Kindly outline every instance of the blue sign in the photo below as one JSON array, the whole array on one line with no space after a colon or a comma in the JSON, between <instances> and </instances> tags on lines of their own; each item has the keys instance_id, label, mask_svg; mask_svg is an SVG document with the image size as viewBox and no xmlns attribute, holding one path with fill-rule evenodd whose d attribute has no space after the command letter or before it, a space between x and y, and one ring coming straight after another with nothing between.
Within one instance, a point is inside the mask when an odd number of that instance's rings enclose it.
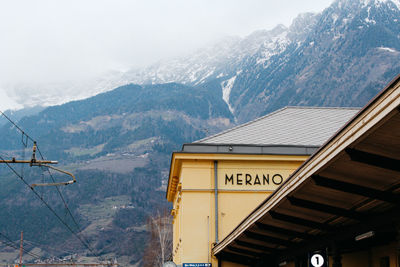
<instances>
[{"instance_id":1,"label":"blue sign","mask_svg":"<svg viewBox=\"0 0 400 267\"><path fill-rule=\"evenodd\" d=\"M210 267L212 266L211 263L183 263L183 267Z\"/></svg>"}]
</instances>

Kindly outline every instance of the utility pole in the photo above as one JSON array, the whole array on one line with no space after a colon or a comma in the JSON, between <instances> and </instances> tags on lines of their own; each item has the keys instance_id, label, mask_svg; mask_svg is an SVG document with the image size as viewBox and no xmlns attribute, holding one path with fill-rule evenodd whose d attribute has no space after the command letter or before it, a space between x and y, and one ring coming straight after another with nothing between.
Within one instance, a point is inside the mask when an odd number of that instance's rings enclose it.
<instances>
[{"instance_id":1,"label":"utility pole","mask_svg":"<svg viewBox=\"0 0 400 267\"><path fill-rule=\"evenodd\" d=\"M21 231L21 235L20 246L20 258L19 267L22 267L22 262L23 246L23 231Z\"/></svg>"}]
</instances>

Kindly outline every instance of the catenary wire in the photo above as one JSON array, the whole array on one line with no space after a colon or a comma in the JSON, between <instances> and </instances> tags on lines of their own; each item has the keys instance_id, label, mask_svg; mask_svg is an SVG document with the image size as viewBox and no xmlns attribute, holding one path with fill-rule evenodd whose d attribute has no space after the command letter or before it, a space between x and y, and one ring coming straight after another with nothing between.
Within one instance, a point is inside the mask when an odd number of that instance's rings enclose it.
<instances>
[{"instance_id":1,"label":"catenary wire","mask_svg":"<svg viewBox=\"0 0 400 267\"><path fill-rule=\"evenodd\" d=\"M18 250L20 249L19 244L18 244L10 239L10 238L0 232L0 236L4 237L3 238L7 239L7 241L0 240L0 242L7 246L11 247ZM28 255L32 257L44 261L42 260L46 260L47 259L35 253L29 251L23 247L23 251ZM33 242L27 241L29 240L24 240L25 245L27 242L28 244ZM55 258L54 255L50 254L51 253L45 252L48 254L52 257ZM59 250L58 251L62 252L66 252L70 253L67 251L63 251ZM29 244L32 245L33 247L33 244Z\"/></svg>"},{"instance_id":2,"label":"catenary wire","mask_svg":"<svg viewBox=\"0 0 400 267\"><path fill-rule=\"evenodd\" d=\"M61 199L62 199L64 206L72 219L74 223L77 228L78 232L80 232L80 227L72 213L69 208L66 201L61 192L58 186L55 186ZM49 175L54 183L55 183L55 180L49 168L46 168L49 174ZM37 151L38 151L40 156L43 161L44 159L44 158L38 146L37 147Z\"/></svg>"},{"instance_id":3,"label":"catenary wire","mask_svg":"<svg viewBox=\"0 0 400 267\"><path fill-rule=\"evenodd\" d=\"M14 243L7 242L2 240L0 240L0 243L5 244L3 245L11 247L17 250L19 250L19 247ZM30 256L37 259L41 259L39 255L33 254L29 252L24 249L23 250L24 252Z\"/></svg>"},{"instance_id":4,"label":"catenary wire","mask_svg":"<svg viewBox=\"0 0 400 267\"><path fill-rule=\"evenodd\" d=\"M99 257L88 244L81 239L66 222L62 219L46 201L35 191L33 187L29 185L26 181L10 164L6 162L6 164L14 173L24 184L30 188L32 192L36 195L36 197L40 199L42 202L57 218L77 239L79 239L82 244L93 254L97 257ZM4 161L4 158L0 155L0 159Z\"/></svg>"},{"instance_id":5,"label":"catenary wire","mask_svg":"<svg viewBox=\"0 0 400 267\"><path fill-rule=\"evenodd\" d=\"M12 124L24 135L28 138L26 139L32 140L30 141L34 142L36 141L27 134L14 122L3 112L0 110L1 115L2 115Z\"/></svg>"},{"instance_id":6,"label":"catenary wire","mask_svg":"<svg viewBox=\"0 0 400 267\"><path fill-rule=\"evenodd\" d=\"M25 135L27 139L28 139L35 143L36 141L31 137L23 130L13 121L3 112L0 109L0 113L12 124L23 134L21 135ZM78 230L79 231L80 231L80 227L67 205L67 204L58 187L59 186L56 186L58 193L64 204L64 205L72 219L74 223ZM38 145L36 145L37 149L38 152L42 160L44 160L44 157ZM54 182L55 182L54 178L51 173L49 169L47 167L47 170L49 174L53 181ZM27 147L27 142L22 141L25 147Z\"/></svg>"},{"instance_id":7,"label":"catenary wire","mask_svg":"<svg viewBox=\"0 0 400 267\"><path fill-rule=\"evenodd\" d=\"M82 238L87 244L89 247L90 245L89 241L85 238L81 232L81 228L79 224L77 222L75 218L69 208L66 201L61 192L58 186L56 186L56 189L59 195L63 202L65 208L72 219L77 229L78 234L80 234ZM52 174L49 169L48 167L47 170L53 182L55 183L55 180ZM44 160L44 158L38 146L37 145L37 150L42 160Z\"/></svg>"},{"instance_id":8,"label":"catenary wire","mask_svg":"<svg viewBox=\"0 0 400 267\"><path fill-rule=\"evenodd\" d=\"M64 206L71 217L78 231L79 233L80 231L80 227L72 213L68 207L68 206L61 192L58 187L57 185L56 188L59 195L63 202ZM59 216L53 211L57 218L62 221L64 225L78 238L92 253L98 257L98 256L90 246L89 243L85 237L81 234L81 235L84 240L84 242L79 238L65 222L63 222ZM23 130L3 112L0 109L0 113L13 125L22 133L22 136L26 135L26 139L28 139L35 143L37 142L31 137ZM15 174L22 180L23 180L26 185L30 187L32 191L36 194L38 198L42 200L49 209L51 207L46 203L44 201L42 197L38 195L38 193L28 184L26 182L21 175L19 175L7 162L7 166L12 169ZM37 144L37 150L42 160L44 160L43 154L41 152ZM47 167L47 170L49 174L53 181L54 182L56 181L55 180L51 173L49 169ZM24 146L28 142L23 142ZM23 136L22 139L23 141Z\"/></svg>"},{"instance_id":9,"label":"catenary wire","mask_svg":"<svg viewBox=\"0 0 400 267\"><path fill-rule=\"evenodd\" d=\"M7 240L7 242L5 242L1 240L0 241L1 242L4 244L19 250L20 249L18 244L13 241L7 236L4 233L3 235L0 231L0 236ZM39 259L42 257L34 253L28 251L24 248L21 249L27 254L35 258Z\"/></svg>"}]
</instances>

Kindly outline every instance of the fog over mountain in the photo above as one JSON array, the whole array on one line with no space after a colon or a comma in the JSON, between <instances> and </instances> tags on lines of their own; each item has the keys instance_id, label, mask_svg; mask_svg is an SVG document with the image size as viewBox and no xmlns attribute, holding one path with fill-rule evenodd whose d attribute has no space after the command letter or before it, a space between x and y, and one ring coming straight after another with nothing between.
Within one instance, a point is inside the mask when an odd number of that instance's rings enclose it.
<instances>
[{"instance_id":1,"label":"fog over mountain","mask_svg":"<svg viewBox=\"0 0 400 267\"><path fill-rule=\"evenodd\" d=\"M329 5L332 0L306 0L299 2L288 0L275 1L269 0L230 1L226 0L216 1L209 0L199 1L171 0L130 1L118 0L113 1L93 0L82 1L76 0L60 0L56 2L41 0L33 1L22 0L18 1L1 1L0 6L0 35L2 39L0 45L0 106L2 110L30 105L53 105L91 96L122 84L119 77L121 73L133 67L142 68L160 60L189 54L195 50L206 46L226 36L245 36L257 29L269 29L280 23L287 25L299 12L312 11L319 11Z\"/></svg>"},{"instance_id":2,"label":"fog over mountain","mask_svg":"<svg viewBox=\"0 0 400 267\"><path fill-rule=\"evenodd\" d=\"M131 69L123 72L119 71L110 72L84 83L77 82L69 84L47 84L62 89L63 93L43 87L37 90L32 90L29 99L24 93L27 88L21 87L15 88L13 98L19 103L30 106L41 104L61 103L70 97L81 99L128 83L143 84L159 84L173 82L194 86L210 82L218 83L214 90L221 90L223 98L239 121L245 121L286 105L299 105L360 106L373 96L379 88L398 72L399 60L399 0L377 0L337 1L320 13L304 13L295 18L290 26L278 25L271 30L259 30L245 37L225 37L218 42L185 56L162 61L147 67Z\"/></svg>"},{"instance_id":3,"label":"fog over mountain","mask_svg":"<svg viewBox=\"0 0 400 267\"><path fill-rule=\"evenodd\" d=\"M104 92L88 98L42 109L38 108L8 114L18 120L18 124L37 140L40 148L46 158L60 161L60 166L75 173L79 182L62 189L70 206L81 225L82 232L100 255L115 258L127 266L139 264L146 240L146 217L160 207L169 207L164 198L171 152L181 149L181 145L258 117L287 105L330 106L362 106L400 72L400 2L392 0L336 0L321 13L305 13L298 16L290 26L278 25L272 29L256 31L245 37L226 38L219 42L186 56L160 62L144 68L136 68L103 76L94 85L92 93ZM57 245L82 257L93 255L84 247L49 214L10 170L3 168L0 172L0 206L0 227L16 241L22 227L27 240L35 241L38 245L30 247L46 258L51 254L42 246ZM0 148L0 155L30 158L31 142L25 147L24 136L9 124L1 122L0 133L3 138ZM31 183L49 179L38 169L20 169ZM66 213L55 192L43 188L42 194L62 214ZM38 94L37 99L56 101L58 95L52 95L47 99ZM0 255L7 249L0 246ZM46 235L37 229L46 229Z\"/></svg>"}]
</instances>

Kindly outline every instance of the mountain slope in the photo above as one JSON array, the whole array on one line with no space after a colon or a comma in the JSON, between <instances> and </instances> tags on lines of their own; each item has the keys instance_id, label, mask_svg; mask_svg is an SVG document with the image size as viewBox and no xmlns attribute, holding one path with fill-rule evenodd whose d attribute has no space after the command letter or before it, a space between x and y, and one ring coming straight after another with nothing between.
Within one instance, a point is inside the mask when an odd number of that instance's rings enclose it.
<instances>
[{"instance_id":1,"label":"mountain slope","mask_svg":"<svg viewBox=\"0 0 400 267\"><path fill-rule=\"evenodd\" d=\"M35 115L21 119L18 124L37 140L41 153L48 159L59 160L62 168L73 172L78 179L76 184L61 188L74 215L80 223L81 232L89 240L94 251L101 256L122 259L124 264L139 262L147 236L145 224L147 216L155 210L167 206L164 197L171 151L179 149L183 143L204 137L208 133L214 133L233 125L233 117L222 97L221 91L213 91L205 84L198 88L172 83L168 84L142 86L130 84L85 100L81 100L47 108ZM71 251L81 256L94 256L53 215L5 165L0 167L0 207L0 221L1 231L15 240L23 229L26 241L40 243L35 247L43 249L42 257L53 255L61 256L69 254L51 251L51 246L56 245L60 251ZM28 140L28 145L24 147L25 137L10 124L6 124L0 130L3 140L0 147L2 157L12 157L30 159L32 143ZM73 229L77 229L63 206L55 188L36 188L37 191ZM19 174L24 176L27 183L52 181L45 169L14 166ZM66 181L69 177L53 171L54 178L58 181Z\"/></svg>"},{"instance_id":2,"label":"mountain slope","mask_svg":"<svg viewBox=\"0 0 400 267\"><path fill-rule=\"evenodd\" d=\"M60 161L62 166L76 174L79 183L62 189L84 232L98 253L104 256L123 258L126 264L139 261L146 235L144 223L147 215L155 209L165 206L164 193L171 151L180 149L182 143L190 142L287 105L336 106L361 106L400 71L400 5L397 1L383 0L338 0L320 14L301 14L290 27L280 25L269 31L258 31L244 38L230 38L214 46L187 57L116 75L117 83L133 81L141 85L129 84L87 99L50 107L33 116L25 117L18 124L38 141L40 149L47 158ZM65 243L63 248L83 255L89 252L49 214L13 174L3 166L0 170L0 193L3 197L0 201L0 226L16 241L22 228L28 240L51 245ZM1 155L30 158L31 143L21 151L23 136L7 123L0 128L3 141L0 145ZM42 169L17 168L31 182L51 179ZM56 192L50 188L40 191L61 215L66 213ZM171 81L180 83L154 84ZM42 227L46 233L38 231Z\"/></svg>"},{"instance_id":3,"label":"mountain slope","mask_svg":"<svg viewBox=\"0 0 400 267\"><path fill-rule=\"evenodd\" d=\"M125 74L125 79L143 83L154 83L168 81L177 81L188 84L200 84L206 81L218 80L221 84L214 89L223 91L223 98L239 122L245 122L287 105L359 106L363 105L400 71L400 22L400 3L396 0L337 0L329 7L319 14L308 13L299 15L288 28L280 25L269 31L258 31L244 38L233 38L198 52L188 57L158 64L147 68L140 72L132 71Z\"/></svg>"},{"instance_id":4,"label":"mountain slope","mask_svg":"<svg viewBox=\"0 0 400 267\"><path fill-rule=\"evenodd\" d=\"M205 127L209 131L216 131L219 127L212 124L218 125L218 119L222 117L222 125L228 126L233 118L227 106L223 101L221 92L210 90L205 86L197 88L172 83L168 84L143 86L135 85L127 85L85 100L75 101L59 106L50 107L36 115L22 119L19 123L24 129L31 129L31 135L42 139L43 145L52 145L52 150L57 149L59 153L48 151L56 156L74 144L88 148L104 144L103 154L113 152L113 148L119 148L132 142L155 136L166 136L179 145L181 140L186 140L201 135ZM0 148L8 149L16 146L19 140L15 140L15 131L8 126L2 129L6 142L0 143ZM190 125L196 133L179 130L173 133L167 133L165 126L169 123L178 123L182 125Z\"/></svg>"},{"instance_id":5,"label":"mountain slope","mask_svg":"<svg viewBox=\"0 0 400 267\"><path fill-rule=\"evenodd\" d=\"M400 12L397 6L391 1L381 2L375 1L336 1L331 6L318 16L318 20L303 42L290 42L282 53L262 63L257 64L262 56L262 52L252 57L252 63L238 75L232 88L230 103L235 110L235 114L241 122L259 116L286 105L348 106L362 106L400 71L400 24L397 20L400 16Z\"/></svg>"},{"instance_id":6,"label":"mountain slope","mask_svg":"<svg viewBox=\"0 0 400 267\"><path fill-rule=\"evenodd\" d=\"M360 106L393 77L399 72L399 9L400 5L398 0L336 0L329 7L319 14L308 13L299 15L288 28L280 24L271 30L259 30L245 37L225 37L215 44L182 57L163 61L142 69L134 69L124 72L110 72L95 80L81 84L67 85L58 84L53 86L65 88L64 92L72 91L74 95L52 95L44 94L45 90L34 87L35 98L30 102L19 93L17 102L32 105L41 101L45 103L58 103L71 99L78 99L110 90L124 84L132 83L144 85L175 82L193 86L219 81L214 90L223 90L223 98L239 121L244 122L288 104L303 105Z\"/></svg>"}]
</instances>

